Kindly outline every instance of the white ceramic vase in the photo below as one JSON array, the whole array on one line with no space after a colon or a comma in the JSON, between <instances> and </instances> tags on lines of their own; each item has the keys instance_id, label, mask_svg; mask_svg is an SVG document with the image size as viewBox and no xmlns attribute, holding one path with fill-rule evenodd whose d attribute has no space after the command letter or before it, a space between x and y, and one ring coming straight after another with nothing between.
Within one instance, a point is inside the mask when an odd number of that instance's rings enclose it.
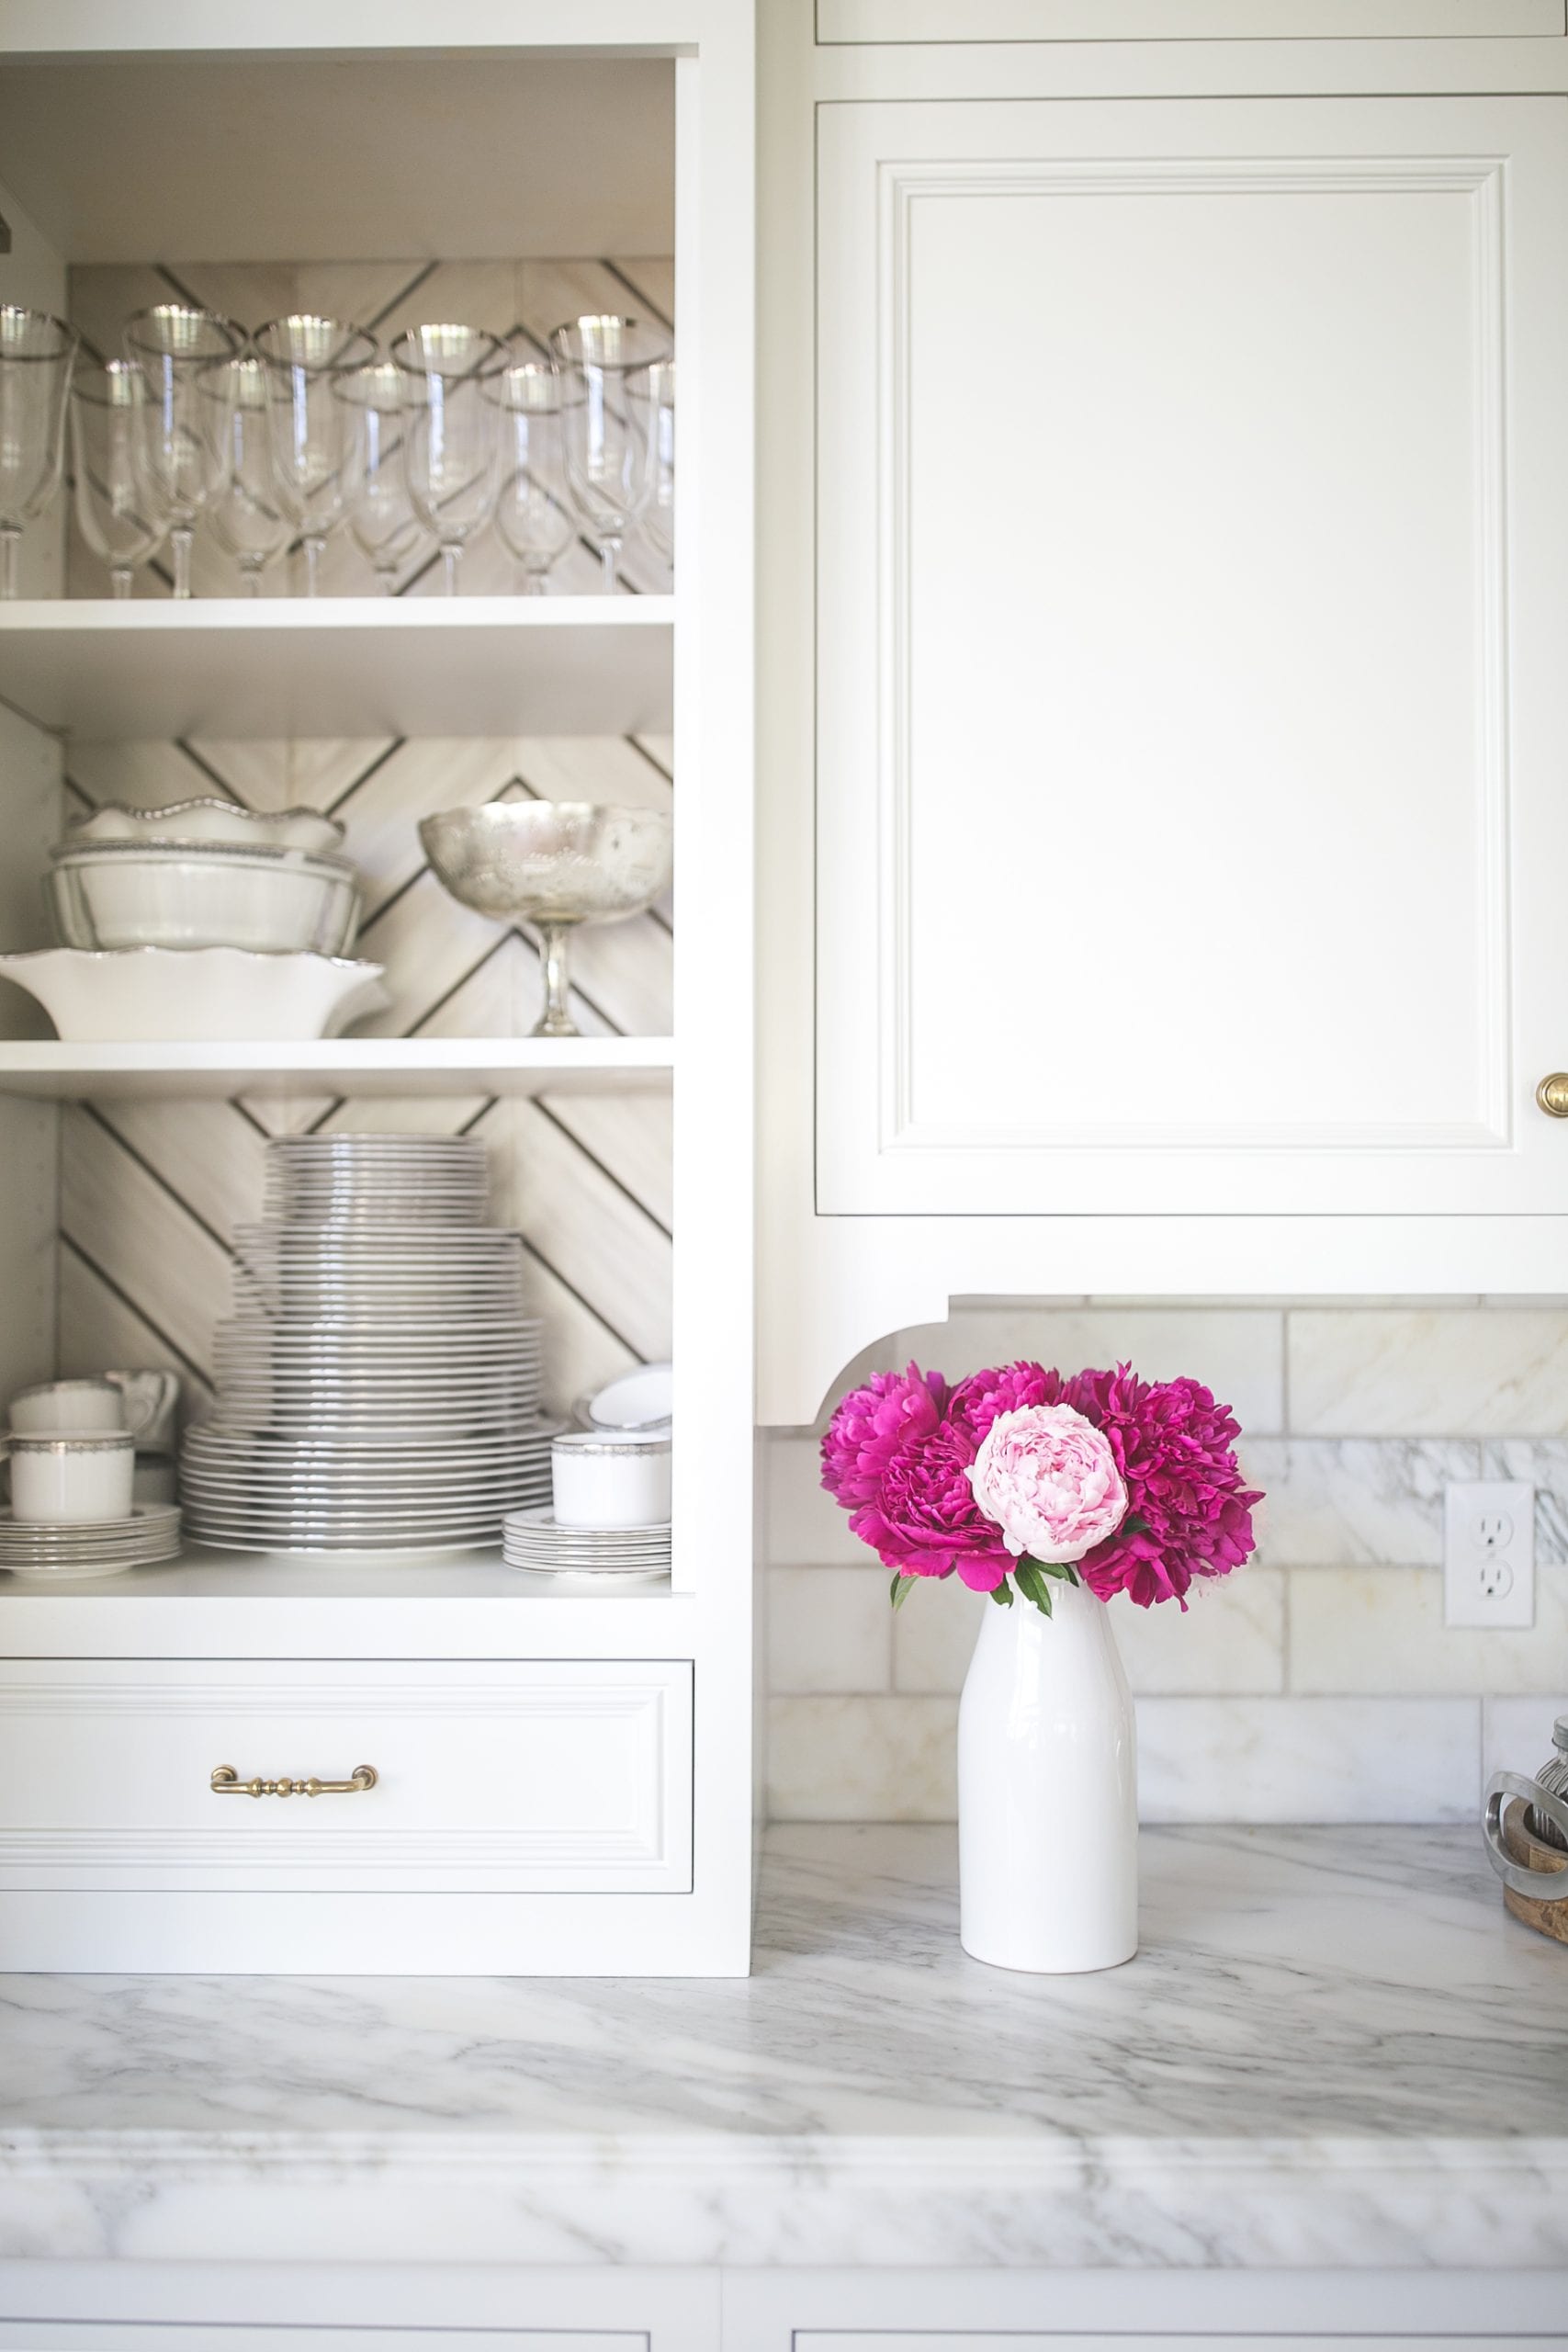
<instances>
[{"instance_id":1,"label":"white ceramic vase","mask_svg":"<svg viewBox=\"0 0 1568 2352\"><path fill-rule=\"evenodd\" d=\"M1081 1973L1114 1967L1133 1958L1137 1946L1137 1816L1134 1715L1106 1606L1085 1589L1052 1579L1052 1618L1017 1594L1011 1608L987 1604L963 1691L958 1725L961 1939L965 1952L992 1965L1041 1973Z\"/></svg>"}]
</instances>

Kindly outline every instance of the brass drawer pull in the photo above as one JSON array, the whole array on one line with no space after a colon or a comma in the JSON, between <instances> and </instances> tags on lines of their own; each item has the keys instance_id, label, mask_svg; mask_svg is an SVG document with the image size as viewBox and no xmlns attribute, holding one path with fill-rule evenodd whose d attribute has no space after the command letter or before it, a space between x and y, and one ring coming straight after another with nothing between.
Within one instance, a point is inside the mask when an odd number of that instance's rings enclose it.
<instances>
[{"instance_id":1,"label":"brass drawer pull","mask_svg":"<svg viewBox=\"0 0 1568 2352\"><path fill-rule=\"evenodd\" d=\"M236 1793L256 1798L271 1795L286 1798L296 1792L312 1797L324 1793L352 1793L368 1791L378 1784L377 1770L365 1764L355 1768L348 1780L328 1781L313 1778L265 1780L259 1777L241 1781L233 1767L222 1764L212 1770L209 1785L214 1793Z\"/></svg>"},{"instance_id":2,"label":"brass drawer pull","mask_svg":"<svg viewBox=\"0 0 1568 2352\"><path fill-rule=\"evenodd\" d=\"M1539 1107L1549 1115L1557 1118L1568 1117L1568 1073L1558 1072L1543 1077L1536 1089L1536 1098Z\"/></svg>"}]
</instances>

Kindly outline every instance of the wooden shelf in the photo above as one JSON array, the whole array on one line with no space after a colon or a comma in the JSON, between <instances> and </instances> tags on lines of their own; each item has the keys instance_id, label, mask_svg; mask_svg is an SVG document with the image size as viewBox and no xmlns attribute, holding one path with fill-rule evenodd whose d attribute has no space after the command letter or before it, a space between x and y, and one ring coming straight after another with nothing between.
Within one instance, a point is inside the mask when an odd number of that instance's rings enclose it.
<instances>
[{"instance_id":1,"label":"wooden shelf","mask_svg":"<svg viewBox=\"0 0 1568 2352\"><path fill-rule=\"evenodd\" d=\"M372 1624L376 1657L678 1657L690 1654L696 1611L694 1597L664 1584L596 1590L579 1584L564 1589L507 1569L498 1549L439 1555L254 1555L191 1545L178 1561L107 1578L47 1584L0 1573L0 1650L6 1657L364 1657Z\"/></svg>"},{"instance_id":2,"label":"wooden shelf","mask_svg":"<svg viewBox=\"0 0 1568 2352\"><path fill-rule=\"evenodd\" d=\"M349 1039L304 1044L71 1045L55 1040L0 1041L0 1093L71 1100L123 1098L442 1095L602 1093L666 1090L673 1080L673 1042L668 1036L564 1039Z\"/></svg>"},{"instance_id":3,"label":"wooden shelf","mask_svg":"<svg viewBox=\"0 0 1568 2352\"><path fill-rule=\"evenodd\" d=\"M0 700L51 731L91 741L340 736L667 733L672 724L673 598L622 597L323 598L319 601L195 599L186 602L21 601L0 607Z\"/></svg>"}]
</instances>

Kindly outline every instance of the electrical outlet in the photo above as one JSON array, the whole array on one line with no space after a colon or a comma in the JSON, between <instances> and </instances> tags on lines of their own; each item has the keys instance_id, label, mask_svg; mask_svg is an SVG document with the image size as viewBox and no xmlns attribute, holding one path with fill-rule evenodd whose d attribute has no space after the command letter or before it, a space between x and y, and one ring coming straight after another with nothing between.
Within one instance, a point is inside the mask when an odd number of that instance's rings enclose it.
<instances>
[{"instance_id":1,"label":"electrical outlet","mask_svg":"<svg viewBox=\"0 0 1568 2352\"><path fill-rule=\"evenodd\" d=\"M1534 1488L1519 1481L1450 1482L1445 1488L1444 1539L1445 1623L1451 1627L1527 1629L1534 1623Z\"/></svg>"}]
</instances>

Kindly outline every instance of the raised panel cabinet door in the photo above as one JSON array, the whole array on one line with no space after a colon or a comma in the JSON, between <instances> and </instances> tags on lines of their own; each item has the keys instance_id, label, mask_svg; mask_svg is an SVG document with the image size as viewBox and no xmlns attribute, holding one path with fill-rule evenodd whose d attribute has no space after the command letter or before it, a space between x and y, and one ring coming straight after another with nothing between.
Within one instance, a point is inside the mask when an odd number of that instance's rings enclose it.
<instances>
[{"instance_id":1,"label":"raised panel cabinet door","mask_svg":"<svg viewBox=\"0 0 1568 2352\"><path fill-rule=\"evenodd\" d=\"M686 1893L692 1871L692 1667L689 1661L397 1661L17 1659L0 1663L0 1889L168 1892ZM331 1792L250 1794L213 1790L214 1769L229 1766L240 1781L339 1782ZM342 1788L361 1765L376 1775L370 1788Z\"/></svg>"},{"instance_id":2,"label":"raised panel cabinet door","mask_svg":"<svg viewBox=\"0 0 1568 2352\"><path fill-rule=\"evenodd\" d=\"M822 1214L1538 1213L1568 1207L1568 1127L1536 1108L1537 1080L1568 1064L1568 102L1529 98L841 104L820 110L818 225L818 1205Z\"/></svg>"}]
</instances>

